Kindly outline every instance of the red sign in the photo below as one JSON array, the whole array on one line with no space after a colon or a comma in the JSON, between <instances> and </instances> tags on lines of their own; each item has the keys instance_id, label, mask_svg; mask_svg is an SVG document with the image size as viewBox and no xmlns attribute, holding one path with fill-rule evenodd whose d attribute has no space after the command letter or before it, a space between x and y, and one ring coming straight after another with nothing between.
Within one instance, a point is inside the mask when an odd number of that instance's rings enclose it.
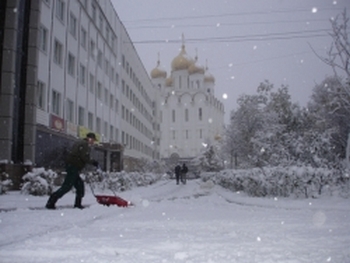
<instances>
[{"instance_id":1,"label":"red sign","mask_svg":"<svg viewBox=\"0 0 350 263\"><path fill-rule=\"evenodd\" d=\"M51 126L50 124L51 128L52 128L59 131L64 131L65 126L64 125L64 120L61 118L54 115L51 115Z\"/></svg>"}]
</instances>

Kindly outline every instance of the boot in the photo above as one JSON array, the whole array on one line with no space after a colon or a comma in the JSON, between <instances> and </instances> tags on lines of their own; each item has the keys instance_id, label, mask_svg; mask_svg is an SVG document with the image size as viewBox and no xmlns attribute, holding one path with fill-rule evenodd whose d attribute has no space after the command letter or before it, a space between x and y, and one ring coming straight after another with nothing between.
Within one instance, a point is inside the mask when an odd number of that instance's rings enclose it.
<instances>
[{"instance_id":1,"label":"boot","mask_svg":"<svg viewBox=\"0 0 350 263\"><path fill-rule=\"evenodd\" d=\"M76 197L75 200L74 208L84 209L86 207L82 206L81 201L82 203L82 198L80 197Z\"/></svg>"},{"instance_id":2,"label":"boot","mask_svg":"<svg viewBox=\"0 0 350 263\"><path fill-rule=\"evenodd\" d=\"M48 209L54 209L52 210L56 209L55 204L57 202L58 198L53 195L52 194L47 202L45 207Z\"/></svg>"}]
</instances>

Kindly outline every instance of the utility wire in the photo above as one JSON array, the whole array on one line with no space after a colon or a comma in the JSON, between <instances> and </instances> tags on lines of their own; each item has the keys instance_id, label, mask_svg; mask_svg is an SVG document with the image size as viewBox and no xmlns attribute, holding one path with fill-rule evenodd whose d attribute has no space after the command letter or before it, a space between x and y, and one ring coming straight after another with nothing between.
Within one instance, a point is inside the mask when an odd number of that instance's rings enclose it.
<instances>
[{"instance_id":1,"label":"utility wire","mask_svg":"<svg viewBox=\"0 0 350 263\"><path fill-rule=\"evenodd\" d=\"M318 19L308 20L304 19L306 20L284 20L276 21L254 22L249 22L227 23L220 23L204 24L200 24L178 25L148 25L132 26L128 26L127 28L128 30L145 29L149 28L150 29L167 29L167 30L171 28L189 28L193 27L193 28L214 27L236 26L258 25L280 24L285 23L289 24L296 23L311 23L309 24L316 22L325 22L325 19Z\"/></svg>"},{"instance_id":2,"label":"utility wire","mask_svg":"<svg viewBox=\"0 0 350 263\"><path fill-rule=\"evenodd\" d=\"M281 10L263 11L247 12L227 13L212 15L189 16L178 17L174 17L152 18L147 19L129 20L124 20L123 23L125 24L140 23L151 22L172 21L182 21L186 19L202 19L215 18L219 17L219 18L235 16L242 16L263 15L269 15L281 13L286 13L307 12L311 12L311 10L309 9L289 9L285 10ZM318 8L316 12L320 12L328 10L342 10L342 8L332 7L330 8Z\"/></svg>"},{"instance_id":3,"label":"utility wire","mask_svg":"<svg viewBox=\"0 0 350 263\"><path fill-rule=\"evenodd\" d=\"M206 42L204 43L231 42L259 41L280 40L300 39L304 38L308 38L323 37L328 36L327 29L318 29L316 30L300 31L282 32L284 33L276 32L278 33L262 34L247 35L235 36L217 37L197 38L190 38L186 39L186 43L199 43ZM169 43L176 44L181 43L182 40L177 39L175 40L146 40L132 41L133 44L150 44L165 43Z\"/></svg>"}]
</instances>

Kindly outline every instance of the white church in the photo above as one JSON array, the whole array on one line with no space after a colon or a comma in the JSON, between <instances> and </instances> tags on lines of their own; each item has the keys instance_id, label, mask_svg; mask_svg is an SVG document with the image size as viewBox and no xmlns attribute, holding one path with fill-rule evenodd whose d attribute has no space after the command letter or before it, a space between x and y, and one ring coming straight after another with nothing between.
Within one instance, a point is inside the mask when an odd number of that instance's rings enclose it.
<instances>
[{"instance_id":1,"label":"white church","mask_svg":"<svg viewBox=\"0 0 350 263\"><path fill-rule=\"evenodd\" d=\"M153 84L159 91L160 98L156 100L158 104L157 107L160 111L160 153L161 159L172 162L183 161L187 161L195 157L203 151L205 147L217 144L221 139L224 127L224 104L215 97L215 78L209 73L207 65L205 68L199 64L197 55L193 58L188 55L185 49L185 45L183 41L180 53L171 61L171 72L169 77L161 65L158 57L157 65L150 73Z\"/></svg>"}]
</instances>

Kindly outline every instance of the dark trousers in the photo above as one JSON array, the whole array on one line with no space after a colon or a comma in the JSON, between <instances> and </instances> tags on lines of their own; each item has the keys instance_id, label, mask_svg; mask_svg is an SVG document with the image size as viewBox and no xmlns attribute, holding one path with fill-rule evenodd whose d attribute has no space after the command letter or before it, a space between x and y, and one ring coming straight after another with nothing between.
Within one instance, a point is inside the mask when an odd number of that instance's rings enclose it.
<instances>
[{"instance_id":1,"label":"dark trousers","mask_svg":"<svg viewBox=\"0 0 350 263\"><path fill-rule=\"evenodd\" d=\"M175 174L176 178L176 183L179 184L180 177L180 173L177 173Z\"/></svg>"},{"instance_id":2,"label":"dark trousers","mask_svg":"<svg viewBox=\"0 0 350 263\"><path fill-rule=\"evenodd\" d=\"M182 172L181 173L181 177L180 175L181 179L181 182L184 184L186 184L186 173Z\"/></svg>"},{"instance_id":3,"label":"dark trousers","mask_svg":"<svg viewBox=\"0 0 350 263\"><path fill-rule=\"evenodd\" d=\"M64 181L61 187L51 195L51 196L55 198L56 200L60 198L68 192L74 187L76 190L76 198L80 199L84 197L85 190L84 187L84 183L80 177L80 170L73 166L67 165L66 170L67 173Z\"/></svg>"}]
</instances>

